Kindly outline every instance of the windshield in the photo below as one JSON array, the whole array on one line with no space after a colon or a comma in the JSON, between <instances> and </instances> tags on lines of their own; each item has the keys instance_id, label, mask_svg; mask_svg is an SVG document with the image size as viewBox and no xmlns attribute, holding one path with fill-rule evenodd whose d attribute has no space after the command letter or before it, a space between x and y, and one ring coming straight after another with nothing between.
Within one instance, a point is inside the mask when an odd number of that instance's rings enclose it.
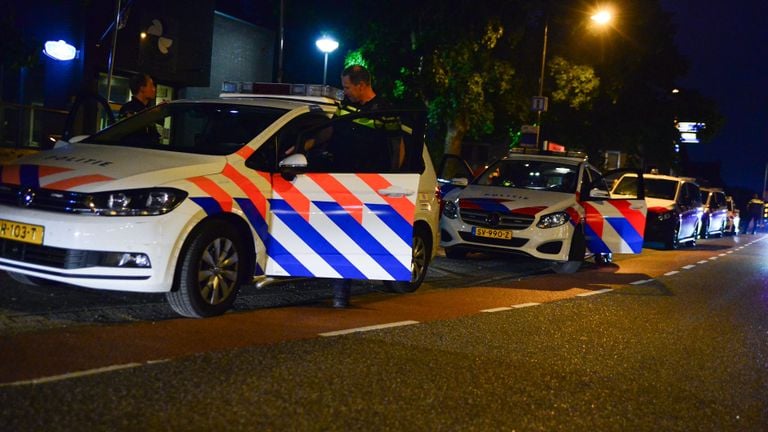
<instances>
[{"instance_id":1,"label":"windshield","mask_svg":"<svg viewBox=\"0 0 768 432\"><path fill-rule=\"evenodd\" d=\"M227 155L235 152L283 115L285 110L220 103L177 103L173 104L162 104L123 120L84 141L91 143L126 146L210 155Z\"/></svg>"},{"instance_id":2,"label":"windshield","mask_svg":"<svg viewBox=\"0 0 768 432\"><path fill-rule=\"evenodd\" d=\"M645 198L654 198L668 200L675 200L678 181L669 179L655 179L644 177ZM633 176L624 176L613 190L613 194L620 195L633 195L637 189L637 177Z\"/></svg>"},{"instance_id":3,"label":"windshield","mask_svg":"<svg viewBox=\"0 0 768 432\"><path fill-rule=\"evenodd\" d=\"M578 165L572 165L549 161L525 160L500 160L484 171L473 183L478 185L507 187L514 188L574 193L576 189L578 176Z\"/></svg>"}]
</instances>

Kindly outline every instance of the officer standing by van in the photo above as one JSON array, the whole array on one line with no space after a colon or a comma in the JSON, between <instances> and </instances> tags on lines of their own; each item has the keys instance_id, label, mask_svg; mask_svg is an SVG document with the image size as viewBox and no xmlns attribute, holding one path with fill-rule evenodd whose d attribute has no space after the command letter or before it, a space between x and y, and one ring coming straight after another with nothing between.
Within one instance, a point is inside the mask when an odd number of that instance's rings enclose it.
<instances>
[{"instance_id":1,"label":"officer standing by van","mask_svg":"<svg viewBox=\"0 0 768 432\"><path fill-rule=\"evenodd\" d=\"M743 224L743 229L742 233L746 234L749 228L750 222L752 222L752 230L751 234L755 234L757 231L758 225L762 222L764 203L763 201L759 199L758 194L754 193L752 198L747 204L747 215L746 220Z\"/></svg>"},{"instance_id":2,"label":"officer standing by van","mask_svg":"<svg viewBox=\"0 0 768 432\"><path fill-rule=\"evenodd\" d=\"M367 68L361 65L353 65L344 69L341 76L341 82L345 97L336 113L339 116L357 113L361 113L391 108L381 97L377 96L371 84L371 75ZM334 143L346 146L335 150L336 162L343 166L356 167L356 169L367 170L362 164L379 163L383 158L371 153L376 148L350 148L348 141L336 139ZM344 308L348 306L351 295L351 281L344 279L335 279L333 283L333 308ZM404 156L404 144L400 140L399 147L392 158L401 164ZM374 121L361 127L377 127ZM344 132L338 130L333 132L335 134ZM387 146L382 151L390 151ZM365 154L366 157L361 157L361 153ZM396 127L400 129L399 121Z\"/></svg>"}]
</instances>

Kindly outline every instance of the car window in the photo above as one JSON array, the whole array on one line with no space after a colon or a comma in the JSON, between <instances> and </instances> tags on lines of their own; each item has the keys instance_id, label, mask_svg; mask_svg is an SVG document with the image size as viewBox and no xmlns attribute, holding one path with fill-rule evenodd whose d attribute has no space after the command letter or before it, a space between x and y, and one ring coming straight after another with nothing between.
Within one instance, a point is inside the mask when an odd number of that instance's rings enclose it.
<instances>
[{"instance_id":1,"label":"car window","mask_svg":"<svg viewBox=\"0 0 768 432\"><path fill-rule=\"evenodd\" d=\"M496 186L525 189L575 193L578 179L578 165L573 165L549 161L506 159L495 162L472 183L484 186Z\"/></svg>"},{"instance_id":2,"label":"car window","mask_svg":"<svg viewBox=\"0 0 768 432\"><path fill-rule=\"evenodd\" d=\"M674 200L677 192L678 181L669 179L658 179L645 177L644 180L645 197L669 200ZM633 175L631 176L623 176L613 190L613 194L620 195L636 195L638 178Z\"/></svg>"},{"instance_id":3,"label":"car window","mask_svg":"<svg viewBox=\"0 0 768 432\"><path fill-rule=\"evenodd\" d=\"M681 189L681 196L679 202L684 205L689 206L697 206L702 205L701 192L697 186L691 183L685 182Z\"/></svg>"},{"instance_id":4,"label":"car window","mask_svg":"<svg viewBox=\"0 0 768 432\"><path fill-rule=\"evenodd\" d=\"M425 119L424 112L394 111L391 110L336 117L329 122L305 128L298 135L298 146L296 152L306 154L309 172L370 173L394 173L399 172L422 173L425 167L422 154Z\"/></svg>"},{"instance_id":5,"label":"car window","mask_svg":"<svg viewBox=\"0 0 768 432\"><path fill-rule=\"evenodd\" d=\"M191 153L213 155L225 155L234 153L287 112L277 109L220 103L213 104L191 103L178 103L176 104L162 104L130 117L111 126L90 137L86 142L99 144L128 146Z\"/></svg>"}]
</instances>

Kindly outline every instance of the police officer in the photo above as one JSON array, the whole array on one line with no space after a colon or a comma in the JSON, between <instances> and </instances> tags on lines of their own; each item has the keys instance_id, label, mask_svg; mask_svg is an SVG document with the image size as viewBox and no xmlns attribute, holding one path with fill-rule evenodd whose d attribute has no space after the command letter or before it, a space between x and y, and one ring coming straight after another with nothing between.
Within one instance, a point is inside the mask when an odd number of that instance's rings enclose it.
<instances>
[{"instance_id":1,"label":"police officer","mask_svg":"<svg viewBox=\"0 0 768 432\"><path fill-rule=\"evenodd\" d=\"M754 193L752 198L747 204L747 211L746 220L743 224L743 229L742 233L746 234L749 227L750 222L753 222L751 234L755 234L756 233L758 226L762 221L763 213L764 202L758 198L758 194Z\"/></svg>"},{"instance_id":2,"label":"police officer","mask_svg":"<svg viewBox=\"0 0 768 432\"><path fill-rule=\"evenodd\" d=\"M129 78L129 85L132 95L132 99L121 107L119 114L120 118L124 118L130 116L147 108L156 96L156 87L152 77L144 73L139 73Z\"/></svg>"},{"instance_id":3,"label":"police officer","mask_svg":"<svg viewBox=\"0 0 768 432\"><path fill-rule=\"evenodd\" d=\"M377 96L371 84L371 73L362 65L352 65L342 71L341 82L345 97L336 113L337 116L360 112L366 112L390 108L384 100ZM360 157L361 152L371 151L358 145L350 148L350 141L336 138L333 143L345 147L334 150L336 156L335 163L345 168L354 167L354 171L365 171L371 167L362 166L367 163L378 163L383 159L370 153ZM333 283L333 308L344 308L348 306L351 293L351 280L335 279ZM362 127L376 127L372 122L366 119L356 119L354 123L358 124ZM334 130L334 134L344 134L342 130Z\"/></svg>"}]
</instances>

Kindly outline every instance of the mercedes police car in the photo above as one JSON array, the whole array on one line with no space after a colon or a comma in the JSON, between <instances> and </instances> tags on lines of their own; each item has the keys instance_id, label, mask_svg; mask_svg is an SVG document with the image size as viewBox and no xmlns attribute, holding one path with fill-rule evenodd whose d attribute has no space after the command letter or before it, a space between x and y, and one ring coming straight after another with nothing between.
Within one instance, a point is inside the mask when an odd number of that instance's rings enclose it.
<instances>
[{"instance_id":1,"label":"mercedes police car","mask_svg":"<svg viewBox=\"0 0 768 432\"><path fill-rule=\"evenodd\" d=\"M334 116L339 102L327 96L339 93L328 87L279 84L269 88L283 95L230 94L218 99L164 103L128 118L92 135L57 143L55 148L0 166L0 267L17 281L30 284L48 280L97 289L165 293L170 304L180 315L195 317L218 315L230 308L241 285L252 282L255 276L336 278L384 281L394 291L405 292L417 289L437 248L439 209L435 174L424 143L424 113L405 110Z\"/></svg>"},{"instance_id":2,"label":"mercedes police car","mask_svg":"<svg viewBox=\"0 0 768 432\"><path fill-rule=\"evenodd\" d=\"M455 177L451 182L454 187L444 197L441 221L441 243L448 258L461 259L470 251L511 252L549 261L554 271L565 273L577 271L587 255L593 254L597 261L603 262L610 259L612 253L640 253L642 249L646 210L642 187L637 188L634 196L612 199L610 195L611 180L619 171L604 176L580 154L554 154L520 149L491 164L476 178L470 182L465 177ZM462 164L442 164L456 167Z\"/></svg>"}]
</instances>

